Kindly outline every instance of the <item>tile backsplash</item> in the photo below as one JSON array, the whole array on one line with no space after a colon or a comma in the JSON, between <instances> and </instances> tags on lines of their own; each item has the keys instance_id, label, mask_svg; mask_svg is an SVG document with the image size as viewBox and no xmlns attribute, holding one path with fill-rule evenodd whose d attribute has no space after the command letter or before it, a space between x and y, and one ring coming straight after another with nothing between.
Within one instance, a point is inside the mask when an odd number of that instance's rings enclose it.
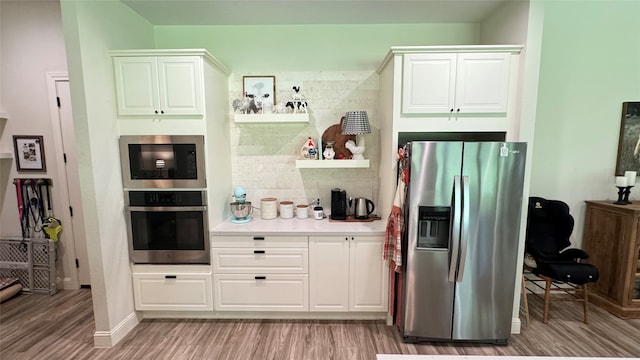
<instances>
[{"instance_id":1,"label":"tile backsplash","mask_svg":"<svg viewBox=\"0 0 640 360\"><path fill-rule=\"evenodd\" d=\"M261 197L276 197L279 201L290 200L297 204L308 203L319 197L326 212L330 212L330 190L337 187L347 190L348 196L369 198L377 203L380 134L377 113L377 104L379 83L377 74L372 71L357 71L331 72L322 71L318 72L286 72L270 74L233 74L230 80L230 100L242 98L242 76L247 75L274 75L276 79L276 103L287 103L295 92L292 88L300 85L300 93L308 100L309 123L276 123L264 124L231 122L232 186L243 186L247 192L247 200L252 201L254 206L259 207ZM338 124L346 111L367 110L372 133L357 137L366 141L365 158L370 160L370 169L297 169L294 162L300 158L300 150L307 137L312 137L316 143L326 129L332 125Z\"/></svg>"}]
</instances>

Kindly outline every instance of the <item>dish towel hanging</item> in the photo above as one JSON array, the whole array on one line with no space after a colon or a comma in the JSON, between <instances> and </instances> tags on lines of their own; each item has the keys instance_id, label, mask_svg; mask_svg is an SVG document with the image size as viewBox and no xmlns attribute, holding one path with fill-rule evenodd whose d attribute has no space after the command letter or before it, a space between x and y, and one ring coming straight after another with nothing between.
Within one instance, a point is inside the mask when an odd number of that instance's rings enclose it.
<instances>
[{"instance_id":1,"label":"dish towel hanging","mask_svg":"<svg viewBox=\"0 0 640 360\"><path fill-rule=\"evenodd\" d=\"M408 173L408 169L405 165L406 158L404 148L398 150L398 165L399 169L398 173L397 188L395 193L393 205L387 222L383 256L384 260L391 260L394 266L394 271L399 272L399 269L402 265L401 244L404 227L404 210L406 183Z\"/></svg>"},{"instance_id":2,"label":"dish towel hanging","mask_svg":"<svg viewBox=\"0 0 640 360\"><path fill-rule=\"evenodd\" d=\"M406 195L405 191L408 178L408 168L406 164L407 159L405 149L403 148L398 150L398 174L397 187L392 208L387 223L383 255L384 260L390 260L389 265L390 278L389 297L389 315L393 319L393 323L399 326L401 325L401 320L398 315L401 313L403 276L402 269L403 260L401 255L402 245L401 245L405 222L404 215L404 206Z\"/></svg>"}]
</instances>

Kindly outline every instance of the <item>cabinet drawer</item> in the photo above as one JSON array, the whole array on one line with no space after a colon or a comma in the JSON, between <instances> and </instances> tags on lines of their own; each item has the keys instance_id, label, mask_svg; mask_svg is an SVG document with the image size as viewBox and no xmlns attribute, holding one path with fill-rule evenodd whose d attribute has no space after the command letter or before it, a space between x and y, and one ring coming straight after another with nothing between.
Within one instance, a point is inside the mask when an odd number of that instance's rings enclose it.
<instances>
[{"instance_id":1,"label":"cabinet drawer","mask_svg":"<svg viewBox=\"0 0 640 360\"><path fill-rule=\"evenodd\" d=\"M256 273L308 273L308 249L304 248L268 248L264 249L246 248L213 248L213 268L214 273L251 274Z\"/></svg>"},{"instance_id":2,"label":"cabinet drawer","mask_svg":"<svg viewBox=\"0 0 640 360\"><path fill-rule=\"evenodd\" d=\"M308 311L308 276L304 274L275 274L259 275L237 274L214 274L215 300L215 311Z\"/></svg>"},{"instance_id":3,"label":"cabinet drawer","mask_svg":"<svg viewBox=\"0 0 640 360\"><path fill-rule=\"evenodd\" d=\"M249 247L253 248L272 247L299 248L308 248L308 236L264 236L260 235L250 236L211 236L212 242L212 247L229 248Z\"/></svg>"},{"instance_id":4,"label":"cabinet drawer","mask_svg":"<svg viewBox=\"0 0 640 360\"><path fill-rule=\"evenodd\" d=\"M209 311L213 310L212 288L212 280L211 273L199 273L195 274L175 273L133 273L134 295L136 310L159 310L182 311Z\"/></svg>"}]
</instances>

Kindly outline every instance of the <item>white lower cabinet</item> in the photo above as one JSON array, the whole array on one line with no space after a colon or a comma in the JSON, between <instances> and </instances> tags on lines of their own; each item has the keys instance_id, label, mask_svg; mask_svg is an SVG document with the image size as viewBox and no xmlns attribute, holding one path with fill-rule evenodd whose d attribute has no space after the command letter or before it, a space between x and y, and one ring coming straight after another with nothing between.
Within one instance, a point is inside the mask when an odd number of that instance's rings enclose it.
<instances>
[{"instance_id":1,"label":"white lower cabinet","mask_svg":"<svg viewBox=\"0 0 640 360\"><path fill-rule=\"evenodd\" d=\"M210 266L202 265L132 265L135 306L135 310L190 311L213 311L212 275Z\"/></svg>"},{"instance_id":2,"label":"white lower cabinet","mask_svg":"<svg viewBox=\"0 0 640 360\"><path fill-rule=\"evenodd\" d=\"M313 236L309 239L310 253L309 263L310 267L310 307L311 311L349 311L349 237L345 236L329 236L325 237Z\"/></svg>"},{"instance_id":3,"label":"white lower cabinet","mask_svg":"<svg viewBox=\"0 0 640 360\"><path fill-rule=\"evenodd\" d=\"M388 269L387 262L382 260L384 239L380 236L310 236L309 241L309 293L310 311L327 311L382 312L387 311L388 303Z\"/></svg>"},{"instance_id":4,"label":"white lower cabinet","mask_svg":"<svg viewBox=\"0 0 640 360\"><path fill-rule=\"evenodd\" d=\"M213 261L214 273L238 274L269 273L308 273L308 248L262 248L258 249L252 248L214 248L212 252L213 254Z\"/></svg>"},{"instance_id":5,"label":"white lower cabinet","mask_svg":"<svg viewBox=\"0 0 640 360\"><path fill-rule=\"evenodd\" d=\"M272 274L264 273L264 275L238 274L214 274L215 309L218 311L308 311L308 274Z\"/></svg>"},{"instance_id":6,"label":"white lower cabinet","mask_svg":"<svg viewBox=\"0 0 640 360\"><path fill-rule=\"evenodd\" d=\"M216 311L277 311L296 312L309 310L308 253L308 237L304 236L220 236L214 235L212 239L213 275L214 287L214 307Z\"/></svg>"}]
</instances>

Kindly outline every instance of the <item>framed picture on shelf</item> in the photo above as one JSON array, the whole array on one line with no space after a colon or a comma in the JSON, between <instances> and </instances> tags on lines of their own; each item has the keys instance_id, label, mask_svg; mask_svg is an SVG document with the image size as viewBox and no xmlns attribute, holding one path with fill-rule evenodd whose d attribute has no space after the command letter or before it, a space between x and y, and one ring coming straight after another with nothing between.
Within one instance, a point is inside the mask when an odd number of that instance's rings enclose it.
<instances>
[{"instance_id":1,"label":"framed picture on shelf","mask_svg":"<svg viewBox=\"0 0 640 360\"><path fill-rule=\"evenodd\" d=\"M621 123L615 174L618 176L624 176L625 171L640 171L640 102L624 102L622 108Z\"/></svg>"},{"instance_id":2,"label":"framed picture on shelf","mask_svg":"<svg viewBox=\"0 0 640 360\"><path fill-rule=\"evenodd\" d=\"M43 136L14 135L13 137L15 157L16 159L16 166L18 171L23 171L46 172L46 167L45 156L43 142Z\"/></svg>"},{"instance_id":3,"label":"framed picture on shelf","mask_svg":"<svg viewBox=\"0 0 640 360\"><path fill-rule=\"evenodd\" d=\"M243 76L243 96L252 96L256 99L265 99L270 100L271 103L276 104L276 100L275 85L276 83L275 76Z\"/></svg>"}]
</instances>

